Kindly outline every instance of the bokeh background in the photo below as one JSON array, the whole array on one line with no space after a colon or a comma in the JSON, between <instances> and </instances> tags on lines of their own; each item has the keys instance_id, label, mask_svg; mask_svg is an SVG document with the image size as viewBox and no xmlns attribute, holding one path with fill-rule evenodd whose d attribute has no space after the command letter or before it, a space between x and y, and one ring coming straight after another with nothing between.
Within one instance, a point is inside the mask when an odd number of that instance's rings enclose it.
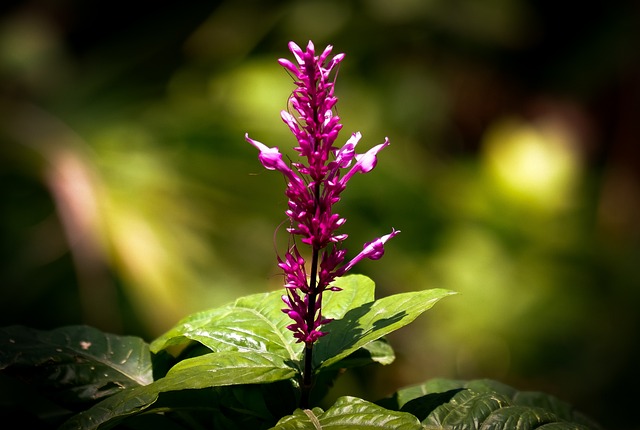
<instances>
[{"instance_id":1,"label":"bokeh background","mask_svg":"<svg viewBox=\"0 0 640 430\"><path fill-rule=\"evenodd\" d=\"M189 313L223 304L241 295L278 289L282 280L275 265L275 253L286 239L276 230L286 217L283 178L260 167L255 149L243 140L244 133L286 152L294 143L279 115L292 89L292 80L275 60L290 56L286 43L314 41L319 50L330 44L347 55L341 67L337 87L344 142L351 132L362 131L361 151L390 138L374 172L353 178L338 209L347 219L348 247L354 255L364 242L400 228L382 261L361 263L356 270L376 280L378 296L435 287L458 291L412 324L389 337L399 356L394 364L343 375L331 395L354 394L372 400L433 377L494 378L524 390L543 390L570 402L611 429L636 429L640 352L640 260L640 49L639 3L532 0L358 0L158 2L140 1L35 0L2 2L0 20L0 323L48 328L85 322L107 331L153 339Z\"/></svg>"}]
</instances>

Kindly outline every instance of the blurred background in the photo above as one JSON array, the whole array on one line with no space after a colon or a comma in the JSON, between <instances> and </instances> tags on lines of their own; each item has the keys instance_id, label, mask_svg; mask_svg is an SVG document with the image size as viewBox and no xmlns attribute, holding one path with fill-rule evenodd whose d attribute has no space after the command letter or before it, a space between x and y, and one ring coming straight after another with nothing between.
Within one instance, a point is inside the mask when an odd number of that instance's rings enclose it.
<instances>
[{"instance_id":1,"label":"blurred background","mask_svg":"<svg viewBox=\"0 0 640 430\"><path fill-rule=\"evenodd\" d=\"M383 260L362 262L355 270L376 280L378 296L436 287L459 291L389 338L398 356L395 364L344 375L331 395L352 394L372 400L433 377L495 378L522 390L543 390L570 402L611 429L637 428L635 387L640 383L640 314L640 159L638 152L640 129L640 8L637 2L566 2L522 0L196 1L190 2L37 0L2 2L0 18L0 322L46 329L85 322L106 331L153 339L189 313L221 305L242 295L281 288L275 257L285 238L275 232L285 218L284 182L279 174L262 169L255 149L244 141L244 134L287 152L295 143L278 116L294 86L276 59L290 56L286 45L291 39L304 46L311 38L319 51L329 44L346 55L337 81L338 113L345 124L339 143L356 131L362 131L361 152L390 137L374 172L353 178L337 209L346 218L350 256L360 251L363 243L397 228L403 232L388 244Z\"/></svg>"}]
</instances>

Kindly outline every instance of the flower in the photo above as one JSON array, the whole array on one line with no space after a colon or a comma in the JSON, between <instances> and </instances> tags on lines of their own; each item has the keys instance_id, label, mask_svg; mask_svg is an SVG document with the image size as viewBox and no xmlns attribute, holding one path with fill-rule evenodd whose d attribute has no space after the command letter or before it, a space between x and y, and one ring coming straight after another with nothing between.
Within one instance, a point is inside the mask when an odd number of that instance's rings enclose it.
<instances>
[{"instance_id":1,"label":"flower","mask_svg":"<svg viewBox=\"0 0 640 430\"><path fill-rule=\"evenodd\" d=\"M373 260L378 260L384 255L384 244L391 238L398 234L400 231L393 229L391 233L376 239L373 241L369 242L364 245L363 250L346 265L344 266L337 272L340 276L348 271L356 264L360 261L366 258Z\"/></svg>"},{"instance_id":2,"label":"flower","mask_svg":"<svg viewBox=\"0 0 640 430\"><path fill-rule=\"evenodd\" d=\"M245 135L245 139L260 151L259 159L265 168L269 170L277 170L281 172L292 182L301 182L300 178L295 173L282 159L282 155L279 151L277 147L271 148L268 147L262 143L249 138L247 133Z\"/></svg>"},{"instance_id":3,"label":"flower","mask_svg":"<svg viewBox=\"0 0 640 430\"><path fill-rule=\"evenodd\" d=\"M245 135L245 139L259 150L259 160L266 169L280 171L287 181L285 193L288 198L288 208L285 212L291 223L287 230L294 240L282 259L278 255L278 266L284 273L286 294L281 297L286 307L282 310L294 321L287 328L292 331L295 338L309 347L325 333L319 329L331 321L322 315L322 298L325 291L337 291L341 289L331 285L335 278L343 275L364 258L376 260L383 256L385 243L400 232L392 229L391 233L365 244L362 252L344 265L346 251L341 245L349 236L338 231L347 221L333 210L348 182L357 173L368 173L376 166L378 153L390 144L388 139L362 154L356 154L356 147L362 136L356 131L340 148L334 144L343 125L334 110L338 100L333 91L338 67L345 54L331 56L332 46L328 46L317 56L313 44L310 40L304 51L292 41L288 46L296 61L281 59L277 60L292 76L296 86L289 99L289 109L281 111L281 118L296 138L298 145L294 148L301 161L286 163L277 147L269 147ZM298 248L299 244L310 246L311 262L304 259Z\"/></svg>"}]
</instances>

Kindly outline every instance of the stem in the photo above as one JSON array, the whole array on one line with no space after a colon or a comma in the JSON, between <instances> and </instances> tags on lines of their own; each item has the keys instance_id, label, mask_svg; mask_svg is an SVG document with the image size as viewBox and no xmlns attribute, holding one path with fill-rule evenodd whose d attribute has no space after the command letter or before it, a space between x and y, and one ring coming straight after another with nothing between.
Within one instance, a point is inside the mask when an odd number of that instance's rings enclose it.
<instances>
[{"instance_id":1,"label":"stem","mask_svg":"<svg viewBox=\"0 0 640 430\"><path fill-rule=\"evenodd\" d=\"M306 321L308 333L312 330L315 322L317 289L317 280L319 253L319 248L313 245L310 273ZM305 342L303 378L301 390L300 408L304 409L308 409L310 405L310 396L313 385L313 342ZM319 105L318 105L316 89L317 83L315 82L316 74L314 69L314 73L310 76L313 83L312 90L310 94L310 102L313 107L313 117L310 125L309 135L314 137L313 151L318 150L320 140L317 134ZM320 201L320 194L321 190L320 181L316 179L314 190L314 212L316 213L321 210Z\"/></svg>"},{"instance_id":2,"label":"stem","mask_svg":"<svg viewBox=\"0 0 640 430\"><path fill-rule=\"evenodd\" d=\"M303 380L301 391L300 407L306 410L309 406L310 393L313 385L313 372L312 363L313 343L305 343L304 359ZM313 250L311 266L310 292L308 296L308 309L306 322L309 331L313 327L316 313L315 304L317 295L316 286L317 267L318 263L319 250L314 248Z\"/></svg>"},{"instance_id":3,"label":"stem","mask_svg":"<svg viewBox=\"0 0 640 430\"><path fill-rule=\"evenodd\" d=\"M317 290L317 278L319 255L319 249L314 246L312 252L312 258L310 272L307 315L306 316L307 330L311 331L315 321ZM304 359L303 380L301 390L300 408L307 409L309 406L310 393L313 386L313 343L309 342L305 344ZM320 188L320 184L316 183L315 189L316 207L319 207Z\"/></svg>"}]
</instances>

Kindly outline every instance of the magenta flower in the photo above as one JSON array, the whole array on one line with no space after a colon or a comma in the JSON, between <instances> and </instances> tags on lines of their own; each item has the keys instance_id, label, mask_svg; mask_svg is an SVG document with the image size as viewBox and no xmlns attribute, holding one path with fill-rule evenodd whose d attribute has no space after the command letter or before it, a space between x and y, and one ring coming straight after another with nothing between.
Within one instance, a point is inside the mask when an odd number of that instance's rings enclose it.
<instances>
[{"instance_id":1,"label":"magenta flower","mask_svg":"<svg viewBox=\"0 0 640 430\"><path fill-rule=\"evenodd\" d=\"M286 306L283 310L293 321L288 327L299 342L305 342L309 354L314 341L326 334L319 329L331 321L322 315L322 298L325 291L339 291L338 287L330 286L334 279L345 274L357 263L366 258L377 260L384 254L384 244L398 233L396 230L365 245L362 252L344 265L346 250L341 246L347 235L338 231L347 221L333 210L348 182L357 173L367 173L376 166L378 153L389 144L388 139L362 154L356 154L356 147L361 138L361 133L354 133L341 148L334 145L342 125L334 110L337 100L334 94L334 84L337 74L337 67L344 57L344 53L331 57L332 46L328 46L320 55L316 55L313 43L309 42L305 51L291 41L288 46L295 59L295 63L283 58L278 61L293 77L296 87L289 99L290 111L281 111L281 118L294 135L299 144L294 148L300 157L298 162L286 163L277 147L271 148L246 136L246 140L259 150L259 160L266 169L280 171L288 181L285 193L289 200L286 214L291 222L287 230L292 236L292 244L283 257L278 257L278 265L284 273L286 294L281 297ZM298 249L299 244L310 246L311 260L309 265Z\"/></svg>"}]
</instances>

